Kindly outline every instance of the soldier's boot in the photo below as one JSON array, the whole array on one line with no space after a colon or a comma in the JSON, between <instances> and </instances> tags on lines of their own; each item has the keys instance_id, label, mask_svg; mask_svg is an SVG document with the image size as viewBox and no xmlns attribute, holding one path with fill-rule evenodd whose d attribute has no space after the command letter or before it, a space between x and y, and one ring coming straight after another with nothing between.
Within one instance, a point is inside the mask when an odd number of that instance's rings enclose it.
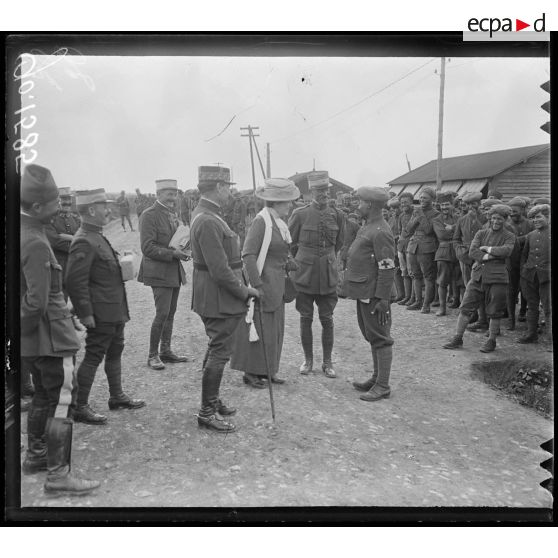
<instances>
[{"instance_id":1,"label":"soldier's boot","mask_svg":"<svg viewBox=\"0 0 558 558\"><path fill-rule=\"evenodd\" d=\"M360 399L366 401L377 401L385 398L389 398L391 392L389 384L392 360L392 346L385 346L376 349L378 364L378 374L376 382L366 393L360 396Z\"/></svg>"},{"instance_id":2,"label":"soldier's boot","mask_svg":"<svg viewBox=\"0 0 558 558\"><path fill-rule=\"evenodd\" d=\"M538 334L537 330L538 322L538 315L534 313L532 315L528 314L527 327L527 333L516 341L522 344L534 343L538 342Z\"/></svg>"},{"instance_id":3,"label":"soldier's boot","mask_svg":"<svg viewBox=\"0 0 558 558\"><path fill-rule=\"evenodd\" d=\"M404 286L405 298L398 302L399 305L404 305L408 303L411 298L412 290L412 278L408 276L404 276L403 278Z\"/></svg>"},{"instance_id":4,"label":"soldier's boot","mask_svg":"<svg viewBox=\"0 0 558 558\"><path fill-rule=\"evenodd\" d=\"M446 307L447 303L446 301L447 297L447 286L445 286L439 285L438 289L439 295L440 308L436 314L438 317L447 315L447 311Z\"/></svg>"},{"instance_id":5,"label":"soldier's boot","mask_svg":"<svg viewBox=\"0 0 558 558\"><path fill-rule=\"evenodd\" d=\"M47 469L47 457L46 428L48 416L48 406L38 407L31 405L28 411L27 424L28 450L27 448L25 459L22 465L22 472L25 474L32 474L39 471L43 471Z\"/></svg>"},{"instance_id":6,"label":"soldier's boot","mask_svg":"<svg viewBox=\"0 0 558 558\"><path fill-rule=\"evenodd\" d=\"M528 319L526 317L527 315L527 301L521 292L520 293L520 307L518 319L519 322L524 322Z\"/></svg>"},{"instance_id":7,"label":"soldier's boot","mask_svg":"<svg viewBox=\"0 0 558 558\"><path fill-rule=\"evenodd\" d=\"M475 322L471 321L466 330L475 332L488 330L489 326L488 320L486 315L486 311L484 301L481 301L477 311L478 318Z\"/></svg>"},{"instance_id":8,"label":"soldier's boot","mask_svg":"<svg viewBox=\"0 0 558 558\"><path fill-rule=\"evenodd\" d=\"M434 288L433 286L434 294L434 299L430 305L432 307L439 307L440 305L439 291L438 290L436 287L436 283L434 281Z\"/></svg>"},{"instance_id":9,"label":"soldier's boot","mask_svg":"<svg viewBox=\"0 0 558 558\"><path fill-rule=\"evenodd\" d=\"M414 303L407 306L407 310L421 310L423 306L422 292L423 284L423 279L413 279L413 287L415 299Z\"/></svg>"},{"instance_id":10,"label":"soldier's boot","mask_svg":"<svg viewBox=\"0 0 558 558\"><path fill-rule=\"evenodd\" d=\"M508 292L507 304L508 322L507 330L511 331L515 330L516 324L516 307L517 301L516 297L514 297L512 293Z\"/></svg>"},{"instance_id":11,"label":"soldier's boot","mask_svg":"<svg viewBox=\"0 0 558 558\"><path fill-rule=\"evenodd\" d=\"M457 319L456 330L455 334L447 343L443 345L443 348L448 349L457 349L463 347L463 336L470 319L470 317L460 312Z\"/></svg>"},{"instance_id":12,"label":"soldier's boot","mask_svg":"<svg viewBox=\"0 0 558 558\"><path fill-rule=\"evenodd\" d=\"M319 318L322 326L322 345L323 357L322 370L328 378L336 378L336 373L332 365L332 352L334 341L334 325L332 316L327 318Z\"/></svg>"},{"instance_id":13,"label":"soldier's boot","mask_svg":"<svg viewBox=\"0 0 558 558\"><path fill-rule=\"evenodd\" d=\"M430 279L425 279L425 295L422 308L421 309L421 313L425 314L429 314L431 310L431 306L433 302L435 291L435 282Z\"/></svg>"},{"instance_id":14,"label":"soldier's boot","mask_svg":"<svg viewBox=\"0 0 558 558\"><path fill-rule=\"evenodd\" d=\"M51 496L79 496L88 494L100 486L100 482L82 479L78 478L71 474L72 423L71 419L55 418L49 418L47 425L47 477L44 486L44 492Z\"/></svg>"},{"instance_id":15,"label":"soldier's boot","mask_svg":"<svg viewBox=\"0 0 558 558\"><path fill-rule=\"evenodd\" d=\"M77 371L77 378L78 390L76 403L76 407L71 411L74 421L94 425L100 425L107 422L107 417L94 411L88 404L89 394L96 374L97 366L95 366L82 362Z\"/></svg>"},{"instance_id":16,"label":"soldier's boot","mask_svg":"<svg viewBox=\"0 0 558 558\"><path fill-rule=\"evenodd\" d=\"M413 278L411 276L411 295L405 306L410 306L416 302L415 289L415 283Z\"/></svg>"},{"instance_id":17,"label":"soldier's boot","mask_svg":"<svg viewBox=\"0 0 558 558\"><path fill-rule=\"evenodd\" d=\"M219 409L222 404L219 398L219 390L223 372L224 366L212 367L206 366L203 371L202 382L201 407L197 416L198 426L220 433L226 434L235 431L236 427L233 423L226 419L219 413Z\"/></svg>"},{"instance_id":18,"label":"soldier's boot","mask_svg":"<svg viewBox=\"0 0 558 558\"><path fill-rule=\"evenodd\" d=\"M395 279L396 297L395 302L399 303L406 298L404 279L401 275L400 270L396 270Z\"/></svg>"},{"instance_id":19,"label":"soldier's boot","mask_svg":"<svg viewBox=\"0 0 558 558\"><path fill-rule=\"evenodd\" d=\"M312 372L313 364L313 346L312 323L312 319L300 317L300 322L301 342L305 359L304 363L300 367L300 374L307 375Z\"/></svg>"},{"instance_id":20,"label":"soldier's boot","mask_svg":"<svg viewBox=\"0 0 558 558\"><path fill-rule=\"evenodd\" d=\"M173 327L173 320L167 319L164 324L162 330L159 354L160 360L164 363L175 363L188 362L192 360L188 355L178 355L173 352L171 348L171 342Z\"/></svg>"},{"instance_id":21,"label":"soldier's boot","mask_svg":"<svg viewBox=\"0 0 558 558\"><path fill-rule=\"evenodd\" d=\"M454 309L459 307L460 303L460 293L461 289L457 286L456 281L453 280L451 283L452 287L452 301L448 308L450 308Z\"/></svg>"},{"instance_id":22,"label":"soldier's boot","mask_svg":"<svg viewBox=\"0 0 558 558\"><path fill-rule=\"evenodd\" d=\"M121 381L121 357L114 359L105 360L105 371L109 387L110 397L108 401L109 410L128 409L137 409L146 406L145 401L137 399L133 399L123 392Z\"/></svg>"},{"instance_id":23,"label":"soldier's boot","mask_svg":"<svg viewBox=\"0 0 558 558\"><path fill-rule=\"evenodd\" d=\"M30 397L34 395L34 389L33 385L31 381L31 377L29 369L23 361L20 370L20 393L21 397Z\"/></svg>"},{"instance_id":24,"label":"soldier's boot","mask_svg":"<svg viewBox=\"0 0 558 558\"><path fill-rule=\"evenodd\" d=\"M378 373L378 360L377 351L371 347L372 356L373 360L373 369L371 378L363 382L353 381L352 384L356 390L365 392L370 390L377 381Z\"/></svg>"}]
</instances>

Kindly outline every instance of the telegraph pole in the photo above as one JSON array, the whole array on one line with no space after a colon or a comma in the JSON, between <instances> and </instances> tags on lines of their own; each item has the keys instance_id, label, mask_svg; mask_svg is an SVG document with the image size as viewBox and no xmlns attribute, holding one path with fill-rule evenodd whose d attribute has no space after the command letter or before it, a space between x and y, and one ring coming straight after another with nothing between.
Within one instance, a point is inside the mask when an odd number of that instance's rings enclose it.
<instances>
[{"instance_id":1,"label":"telegraph pole","mask_svg":"<svg viewBox=\"0 0 558 558\"><path fill-rule=\"evenodd\" d=\"M267 178L271 178L271 170L270 151L270 143L266 143L266 170Z\"/></svg>"},{"instance_id":2,"label":"telegraph pole","mask_svg":"<svg viewBox=\"0 0 558 558\"><path fill-rule=\"evenodd\" d=\"M254 138L253 140L254 148L255 148L259 163L263 178L265 181L266 176L261 158L259 152L257 144Z\"/></svg>"},{"instance_id":3,"label":"telegraph pole","mask_svg":"<svg viewBox=\"0 0 558 558\"><path fill-rule=\"evenodd\" d=\"M252 130L259 130L259 127L253 127L249 125L246 127L240 127L241 131L248 131L248 134L241 134L241 137L249 137L250 147L250 154L251 164L253 183L253 191L255 194L256 186L255 171L253 153L253 149L252 142L255 140L252 138L259 136L259 134L254 134Z\"/></svg>"},{"instance_id":4,"label":"telegraph pole","mask_svg":"<svg viewBox=\"0 0 558 558\"><path fill-rule=\"evenodd\" d=\"M436 171L436 190L441 191L442 179L441 172L443 137L443 120L444 98L445 74L445 59L443 56L441 59L440 86L439 109L439 119L438 142L438 151Z\"/></svg>"}]
</instances>

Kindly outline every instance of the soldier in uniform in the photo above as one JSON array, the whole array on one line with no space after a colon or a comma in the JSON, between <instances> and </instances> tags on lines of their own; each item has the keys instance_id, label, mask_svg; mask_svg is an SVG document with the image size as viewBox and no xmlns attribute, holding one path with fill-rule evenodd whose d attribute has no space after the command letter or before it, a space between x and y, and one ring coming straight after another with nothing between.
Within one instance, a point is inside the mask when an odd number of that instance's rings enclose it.
<instances>
[{"instance_id":1,"label":"soldier in uniform","mask_svg":"<svg viewBox=\"0 0 558 558\"><path fill-rule=\"evenodd\" d=\"M525 215L526 203L524 199L520 197L514 197L507 203L511 208L510 224L516 236L516 245L509 261L509 268L510 280L508 294L508 317L509 321L508 330L515 330L517 298L519 294L521 299L520 310L520 316L526 316L527 302L522 290L520 296L520 261L527 234L534 230L534 225Z\"/></svg>"},{"instance_id":2,"label":"soldier in uniform","mask_svg":"<svg viewBox=\"0 0 558 558\"><path fill-rule=\"evenodd\" d=\"M347 297L357 301L357 316L359 328L371 347L373 363L373 376L364 382L352 382L357 390L366 392L360 398L366 401L376 401L390 396L389 380L391 371L393 340L390 333L391 326L390 295L394 280L395 268L395 243L393 234L387 222L382 218L381 209L388 199L388 195L384 188L362 187L357 190L361 200L359 210L366 219L366 223L359 231L349 251L347 269L344 280L344 286Z\"/></svg>"},{"instance_id":3,"label":"soldier in uniform","mask_svg":"<svg viewBox=\"0 0 558 558\"><path fill-rule=\"evenodd\" d=\"M21 183L21 245L20 284L21 306L20 312L22 365L28 367L32 372L35 391L28 415L27 431L28 447L22 470L27 474L47 470L47 478L44 486L45 492L52 494L83 495L98 487L100 482L78 479L70 473L73 423L68 415L75 396L75 355L80 346L62 291L62 270L47 239L44 228L58 209L58 190L51 173L47 168L32 164L25 167Z\"/></svg>"},{"instance_id":4,"label":"soldier in uniform","mask_svg":"<svg viewBox=\"0 0 558 558\"><path fill-rule=\"evenodd\" d=\"M485 344L480 350L486 353L494 351L496 347L496 337L499 332L501 319L505 314L507 303L507 293L509 278L506 266L506 260L511 254L515 244L515 235L504 226L511 212L509 205L497 204L490 209L490 227L479 230L475 235L470 248L470 256L475 263L472 268L471 278L467 285L464 297L461 304L454 337L442 347L449 349L455 349L463 347L463 335L473 311L484 301L486 314L489 320L489 337Z\"/></svg>"},{"instance_id":5,"label":"soldier in uniform","mask_svg":"<svg viewBox=\"0 0 558 558\"><path fill-rule=\"evenodd\" d=\"M356 213L349 213L345 222L343 245L340 254L341 266L343 270L346 269L348 252L352 243L355 239L359 229L360 229L360 223L361 217Z\"/></svg>"},{"instance_id":6,"label":"soldier in uniform","mask_svg":"<svg viewBox=\"0 0 558 558\"><path fill-rule=\"evenodd\" d=\"M436 197L435 189L428 187L424 187L419 194L420 207L415 210L405 229L405 235L408 237L412 235L407 248L408 258L413 277L413 286L415 294L415 303L407 307L408 310L420 310L424 314L430 313L430 306L435 296L436 264L434 259L437 247L437 241L433 226L433 220L440 214L433 207L433 203ZM422 289L424 283L425 289L424 302L422 298Z\"/></svg>"},{"instance_id":7,"label":"soldier in uniform","mask_svg":"<svg viewBox=\"0 0 558 558\"><path fill-rule=\"evenodd\" d=\"M69 187L59 188L60 202L60 207L57 213L46 227L46 233L58 262L62 267L64 273L70 246L73 237L81 225L80 216L72 211L72 198ZM67 300L67 293L65 295Z\"/></svg>"},{"instance_id":8,"label":"soldier in uniform","mask_svg":"<svg viewBox=\"0 0 558 558\"><path fill-rule=\"evenodd\" d=\"M125 231L125 220L127 220L131 231L134 231L131 220L130 215L130 204L127 198L125 191L121 191L120 196L117 198L116 203L119 208L119 212L121 219L121 224L124 231Z\"/></svg>"},{"instance_id":9,"label":"soldier in uniform","mask_svg":"<svg viewBox=\"0 0 558 558\"><path fill-rule=\"evenodd\" d=\"M313 366L313 347L312 326L315 303L318 308L319 317L322 327L322 343L323 357L322 370L327 377L332 378L336 377L331 358L334 341L334 330L333 313L338 300L337 289L339 278L336 263L336 256L343 244L344 219L340 211L328 206L328 197L329 177L327 171L313 171L308 174L308 182L312 195L312 203L308 206L297 209L292 213L288 224L292 239L291 250L299 267L291 276L297 290L296 308L300 315L301 339L305 360L300 369L301 374L311 374Z\"/></svg>"},{"instance_id":10,"label":"soldier in uniform","mask_svg":"<svg viewBox=\"0 0 558 558\"><path fill-rule=\"evenodd\" d=\"M391 199L387 202L390 210L390 214L388 220L388 224L389 224L397 246L399 239L399 224L401 212L401 201L396 197L391 195ZM405 290L401 267L397 251L396 250L395 261L396 268L395 273L395 279L394 283L396 291L396 297L393 302L398 303L404 299L405 299ZM390 195L394 193L391 191Z\"/></svg>"},{"instance_id":11,"label":"soldier in uniform","mask_svg":"<svg viewBox=\"0 0 558 558\"><path fill-rule=\"evenodd\" d=\"M550 276L550 206L546 204L534 205L528 214L529 219L533 219L535 229L528 233L525 240L521 257L521 288L527 300L527 334L519 339L518 343L535 343L538 339L537 331L539 312L539 302L542 306L545 317L545 326L550 338L552 333L552 318Z\"/></svg>"},{"instance_id":12,"label":"soldier in uniform","mask_svg":"<svg viewBox=\"0 0 558 558\"><path fill-rule=\"evenodd\" d=\"M404 286L405 298L398 302L399 305L408 305L413 303L412 296L412 278L410 275L410 268L408 264L408 256L407 251L409 239L405 234L405 228L412 216L413 212L413 195L409 192L403 192L399 198L401 209L398 220L398 230L396 247Z\"/></svg>"},{"instance_id":13,"label":"soldier in uniform","mask_svg":"<svg viewBox=\"0 0 558 558\"><path fill-rule=\"evenodd\" d=\"M135 204L136 211L138 218L138 222L142 212L146 209L151 205L151 202L147 196L141 193L139 188L134 189L136 193Z\"/></svg>"},{"instance_id":14,"label":"soldier in uniform","mask_svg":"<svg viewBox=\"0 0 558 558\"><path fill-rule=\"evenodd\" d=\"M243 277L239 238L229 227L223 219L222 212L230 197L230 169L218 166L200 166L198 188L202 196L192 215L191 226L191 241L193 264L192 308L202 319L209 342L202 366L202 382L201 405L197 418L199 426L224 434L236 430L235 425L223 416L235 414L236 409L226 406L218 396L224 368L232 353L235 330L246 313L248 300L252 297L259 297L258 290L247 286Z\"/></svg>"},{"instance_id":15,"label":"soldier in uniform","mask_svg":"<svg viewBox=\"0 0 558 558\"><path fill-rule=\"evenodd\" d=\"M154 370L161 370L165 368L165 363L178 363L190 361L188 356L175 354L171 348L173 325L181 285L186 284L186 275L180 261L189 260L189 255L184 251L168 246L180 223L175 212L177 201L177 181L170 179L156 180L157 201L143 212L139 223L141 251L143 255L137 280L152 288L155 305L155 315L151 327L147 365Z\"/></svg>"},{"instance_id":16,"label":"soldier in uniform","mask_svg":"<svg viewBox=\"0 0 558 558\"><path fill-rule=\"evenodd\" d=\"M82 219L82 224L71 244L66 273L66 284L70 298L78 317L87 330L85 342L85 354L77 372L78 389L76 407L73 413L73 420L90 424L104 424L108 418L94 411L88 404L89 396L98 366L104 358L104 367L108 382L110 395L108 402L109 409L135 409L145 406L144 401L131 398L123 392L121 382L121 357L124 347L124 328L129 316L125 287L117 254L103 234L103 226L108 223L110 212L105 191L101 189L76 192L76 203Z\"/></svg>"},{"instance_id":17,"label":"soldier in uniform","mask_svg":"<svg viewBox=\"0 0 558 558\"><path fill-rule=\"evenodd\" d=\"M475 235L482 227L486 220L479 214L480 201L483 195L479 192L464 194L463 201L466 205L467 213L458 219L454 232L453 241L455 253L460 265L463 282L465 289L470 279L473 261L469 254L469 250L473 239ZM472 325L478 326L479 329L486 329L488 325L486 317L484 313L484 308L481 303L477 314L478 318L478 322ZM463 292L460 299L463 299L464 294Z\"/></svg>"},{"instance_id":18,"label":"soldier in uniform","mask_svg":"<svg viewBox=\"0 0 558 558\"><path fill-rule=\"evenodd\" d=\"M438 248L435 255L435 260L437 264L437 280L439 296L440 308L435 316L443 316L447 315L447 302L448 286L453 285L454 296L456 291L455 286L457 279L457 274L459 269L458 262L453 247L452 242L456 221L451 211L452 204L451 199L451 193L448 192L438 193L438 202L440 205L440 214L434 219L433 223L434 231L438 240Z\"/></svg>"}]
</instances>

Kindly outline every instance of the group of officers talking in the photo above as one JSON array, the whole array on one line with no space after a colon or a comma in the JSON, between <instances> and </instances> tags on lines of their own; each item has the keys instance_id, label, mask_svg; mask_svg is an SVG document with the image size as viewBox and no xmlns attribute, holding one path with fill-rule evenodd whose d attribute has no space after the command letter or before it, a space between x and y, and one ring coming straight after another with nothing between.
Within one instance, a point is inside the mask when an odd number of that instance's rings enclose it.
<instances>
[{"instance_id":1,"label":"group of officers talking","mask_svg":"<svg viewBox=\"0 0 558 558\"><path fill-rule=\"evenodd\" d=\"M393 340L391 303L396 302L428 315L433 304L439 305L437 316L447 316L447 306L460 307L454 335L443 348L460 349L466 329L489 331L481 352L494 352L501 319L507 314L510 329L514 329L517 298L520 290L527 302L527 332L518 342L537 343L541 304L547 332L551 332L550 281L550 200L536 200L526 213L527 202L517 197L504 204L499 199L489 200L481 211L481 194L466 194L459 219L454 213L454 198L426 186L420 191L419 206L414 206L412 194L392 198L385 188L365 186L357 189L358 205L348 216L328 201L329 175L325 170L308 173L311 202L295 208L287 219L291 265L288 277L296 289L296 309L300 316L300 338L304 359L298 372L306 376L316 369L312 328L315 307L321 324L321 372L330 379L338 376L331 358L334 341L334 310L340 296L356 301L356 322L371 351L372 370L370 378L352 383L363 401L373 402L389 398ZM146 403L123 392L121 363L125 324L130 318L120 257L102 232L109 220L111 202L103 189L77 191L74 199L80 218L72 217L70 192L57 187L49 168L28 164L21 179L21 372L29 371L34 392L27 418L28 445L22 469L26 475L46 470L45 493L86 495L101 484L71 474L72 421L103 425L108 417L90 408L89 395L97 369L103 360L108 383L110 410L143 408ZM196 419L200 427L225 434L236 429L228 417L237 411L223 402L219 389L224 369L231 356L233 337L251 301L258 301L264 291L251 285L244 271L239 237L224 220L222 209L230 202L230 170L221 166L201 166L198 170L199 202L191 214L189 248L170 245L180 225L176 214L177 180L156 180L156 203L143 211L139 224L142 257L138 279L152 289L156 313L150 328L147 367L162 371L168 363L187 363L192 357L175 353L171 346L179 290L186 280L182 262L193 259L192 309L200 316L209 341L202 365L201 407ZM289 179L268 179L261 192L271 189L278 200L295 199L288 192L299 191ZM75 365L80 343L76 330L86 328L84 357L76 372Z\"/></svg>"}]
</instances>

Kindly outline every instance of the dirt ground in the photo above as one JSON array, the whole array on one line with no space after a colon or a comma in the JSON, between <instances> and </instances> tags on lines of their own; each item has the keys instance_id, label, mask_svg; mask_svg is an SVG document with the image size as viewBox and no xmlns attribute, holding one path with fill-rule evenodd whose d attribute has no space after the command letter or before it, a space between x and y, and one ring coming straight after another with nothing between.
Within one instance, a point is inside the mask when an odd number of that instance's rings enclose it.
<instances>
[{"instance_id":1,"label":"dirt ground","mask_svg":"<svg viewBox=\"0 0 558 558\"><path fill-rule=\"evenodd\" d=\"M133 280L126 284L132 320L126 325L126 346L123 357L123 387L128 394L146 399L147 407L133 411L107 411L108 389L103 369L99 368L90 399L91 407L110 416L105 426L74 425L73 470L102 482L100 490L88 497L47 499L43 494L44 475L21 476L21 506L135 507L352 506L489 506L551 508L551 494L538 484L550 476L538 465L550 456L538 446L553 436L553 423L471 377L471 363L483 360L497 360L514 356L552 360L551 346L515 344L515 339L524 332L524 324L515 332L502 331L497 351L488 355L479 352L484 334L466 333L464 350L450 351L440 348L455 324L455 309L449 317L425 316L394 304L392 334L395 340L391 398L374 403L361 402L350 381L365 378L371 365L370 353L357 327L354 301L340 300L335 313L336 341L333 357L338 379L329 379L319 372L303 377L297 371L303 357L298 338L298 315L293 304L288 304L281 373L288 383L274 386L276 425L272 424L268 391L245 387L241 372L226 370L222 386L222 398L239 409L234 419L239 431L226 436L199 429L195 417L200 401L200 364L207 342L200 318L190 310L191 284L182 289L175 324L174 349L197 357L194 363L168 365L164 371L153 371L146 366L149 329L154 312L151 289ZM123 232L118 220L106 227L106 234L117 250L139 249L139 233ZM314 332L315 354L319 355L320 324L316 318ZM22 459L26 442L26 414L22 418ZM185 264L190 281L191 265Z\"/></svg>"}]
</instances>

